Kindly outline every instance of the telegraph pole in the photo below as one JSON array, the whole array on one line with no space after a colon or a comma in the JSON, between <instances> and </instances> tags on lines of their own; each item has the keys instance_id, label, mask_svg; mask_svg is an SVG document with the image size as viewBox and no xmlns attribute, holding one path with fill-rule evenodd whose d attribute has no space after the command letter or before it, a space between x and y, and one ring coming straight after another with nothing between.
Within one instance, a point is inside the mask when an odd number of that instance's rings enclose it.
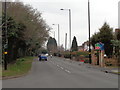
<instances>
[{"instance_id":1,"label":"telegraph pole","mask_svg":"<svg viewBox=\"0 0 120 90\"><path fill-rule=\"evenodd\" d=\"M70 29L69 33L70 31L70 37L69 35L70 39L70 60L71 58L71 9L69 9L69 31Z\"/></svg>"},{"instance_id":2,"label":"telegraph pole","mask_svg":"<svg viewBox=\"0 0 120 90\"><path fill-rule=\"evenodd\" d=\"M90 5L89 0L88 1L88 23L89 35L89 62L91 65L91 53L90 42L91 44L90 39Z\"/></svg>"},{"instance_id":3,"label":"telegraph pole","mask_svg":"<svg viewBox=\"0 0 120 90\"><path fill-rule=\"evenodd\" d=\"M7 45L8 47L7 43L8 45L7 38L7 14L6 3L7 5L6 0L5 1L4 5L5 4L4 10L5 16L5 34L4 32L5 36L5 40L4 51L4 70L7 70Z\"/></svg>"}]
</instances>

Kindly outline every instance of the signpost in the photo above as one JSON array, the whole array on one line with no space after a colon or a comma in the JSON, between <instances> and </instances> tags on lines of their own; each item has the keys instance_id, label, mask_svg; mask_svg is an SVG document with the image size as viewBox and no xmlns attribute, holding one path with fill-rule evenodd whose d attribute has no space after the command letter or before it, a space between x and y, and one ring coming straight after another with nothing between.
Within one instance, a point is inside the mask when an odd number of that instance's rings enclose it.
<instances>
[{"instance_id":1,"label":"signpost","mask_svg":"<svg viewBox=\"0 0 120 90\"><path fill-rule=\"evenodd\" d=\"M100 42L96 44L95 45L95 50L99 51L99 62L101 67L103 67L104 61L103 63L104 51L104 44Z\"/></svg>"}]
</instances>

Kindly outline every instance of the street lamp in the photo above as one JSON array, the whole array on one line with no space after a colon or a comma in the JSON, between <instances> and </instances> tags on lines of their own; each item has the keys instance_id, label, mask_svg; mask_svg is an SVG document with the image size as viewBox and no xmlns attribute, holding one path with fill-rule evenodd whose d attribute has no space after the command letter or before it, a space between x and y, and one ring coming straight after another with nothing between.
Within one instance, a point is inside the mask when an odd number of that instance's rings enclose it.
<instances>
[{"instance_id":1,"label":"street lamp","mask_svg":"<svg viewBox=\"0 0 120 90\"><path fill-rule=\"evenodd\" d=\"M61 10L65 10L69 11L69 40L70 50L71 52L71 9L59 9Z\"/></svg>"},{"instance_id":2,"label":"street lamp","mask_svg":"<svg viewBox=\"0 0 120 90\"><path fill-rule=\"evenodd\" d=\"M53 25L57 25L58 27L58 46L60 46L60 33L59 24L51 24Z\"/></svg>"},{"instance_id":3,"label":"street lamp","mask_svg":"<svg viewBox=\"0 0 120 90\"><path fill-rule=\"evenodd\" d=\"M67 33L65 33L65 52L67 49Z\"/></svg>"},{"instance_id":4,"label":"street lamp","mask_svg":"<svg viewBox=\"0 0 120 90\"><path fill-rule=\"evenodd\" d=\"M70 52L70 60L71 58L71 9L59 9L61 10L65 10L69 11L69 40Z\"/></svg>"},{"instance_id":5,"label":"street lamp","mask_svg":"<svg viewBox=\"0 0 120 90\"><path fill-rule=\"evenodd\" d=\"M89 62L91 65L92 60L91 62L91 51L90 42L91 44L90 39L90 5L89 0L88 1L88 24L89 36Z\"/></svg>"}]
</instances>

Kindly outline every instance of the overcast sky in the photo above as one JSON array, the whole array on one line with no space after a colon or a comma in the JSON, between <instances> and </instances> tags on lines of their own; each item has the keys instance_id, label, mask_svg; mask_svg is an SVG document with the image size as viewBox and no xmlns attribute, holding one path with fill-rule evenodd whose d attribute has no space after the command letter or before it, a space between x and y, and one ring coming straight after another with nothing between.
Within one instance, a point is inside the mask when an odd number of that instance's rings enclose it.
<instances>
[{"instance_id":1,"label":"overcast sky","mask_svg":"<svg viewBox=\"0 0 120 90\"><path fill-rule=\"evenodd\" d=\"M26 3L31 5L39 11L42 12L42 16L45 20L48 25L53 28L52 31L55 31L55 37L57 41L58 39L58 33L57 26L53 26L52 24L60 24L60 44L64 44L62 45L65 46L65 33L68 33L68 38L67 42L69 46L69 28L68 15L68 11L61 11L60 9L62 8L67 9L71 9L72 17L71 15L72 23L72 38L71 38L72 40L75 35L77 39L77 41L79 46L84 42L88 40L88 4L88 0L35 0L21 0L24 1ZM105 20L113 29L118 28L118 4L119 0L90 0L91 19L91 36L96 32L98 32L100 27L104 24ZM49 34L53 37L54 37L54 34L53 33Z\"/></svg>"}]
</instances>

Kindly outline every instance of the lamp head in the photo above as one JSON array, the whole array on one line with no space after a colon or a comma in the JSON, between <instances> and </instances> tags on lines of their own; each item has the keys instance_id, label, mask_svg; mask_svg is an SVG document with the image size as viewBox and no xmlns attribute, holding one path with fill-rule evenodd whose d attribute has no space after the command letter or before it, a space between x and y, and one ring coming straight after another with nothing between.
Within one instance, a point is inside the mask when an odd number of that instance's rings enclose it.
<instances>
[{"instance_id":1,"label":"lamp head","mask_svg":"<svg viewBox=\"0 0 120 90\"><path fill-rule=\"evenodd\" d=\"M63 10L65 9L61 9L59 10Z\"/></svg>"}]
</instances>

